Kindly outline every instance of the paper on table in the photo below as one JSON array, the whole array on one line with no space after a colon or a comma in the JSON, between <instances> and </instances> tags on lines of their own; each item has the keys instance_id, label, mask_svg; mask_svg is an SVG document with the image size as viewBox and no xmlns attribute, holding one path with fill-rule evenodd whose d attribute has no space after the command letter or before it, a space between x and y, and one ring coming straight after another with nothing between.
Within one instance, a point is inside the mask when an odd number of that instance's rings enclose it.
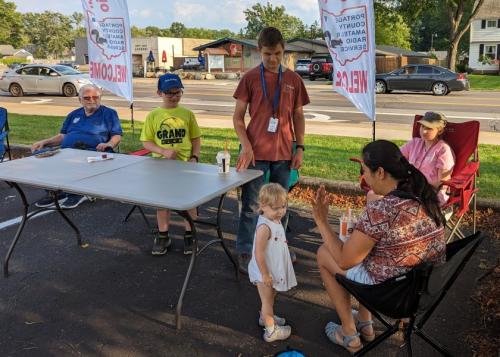
<instances>
[{"instance_id":1,"label":"paper on table","mask_svg":"<svg viewBox=\"0 0 500 357\"><path fill-rule=\"evenodd\" d=\"M93 162L109 160L114 158L113 155L113 154L108 153L104 153L97 156L91 157L87 157L88 164L89 163Z\"/></svg>"}]
</instances>

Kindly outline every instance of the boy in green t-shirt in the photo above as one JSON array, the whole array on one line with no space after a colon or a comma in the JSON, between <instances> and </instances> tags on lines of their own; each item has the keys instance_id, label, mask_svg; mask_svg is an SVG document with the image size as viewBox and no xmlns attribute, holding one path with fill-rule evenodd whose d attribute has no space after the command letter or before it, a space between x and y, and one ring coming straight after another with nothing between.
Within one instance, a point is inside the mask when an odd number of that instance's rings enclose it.
<instances>
[{"instance_id":1,"label":"boy in green t-shirt","mask_svg":"<svg viewBox=\"0 0 500 357\"><path fill-rule=\"evenodd\" d=\"M153 157L194 162L198 162L201 144L201 133L193 112L179 105L180 100L183 93L183 85L178 75L168 73L161 76L158 81L158 88L157 93L163 100L162 106L153 110L147 116L141 134L140 139L143 143L144 148L152 152ZM164 255L171 243L168 232L170 217L170 211L165 209L157 209L158 235L155 239L151 255ZM184 254L192 254L192 235L189 223L185 221L184 248ZM196 207L188 212L192 218L196 218Z\"/></svg>"}]
</instances>

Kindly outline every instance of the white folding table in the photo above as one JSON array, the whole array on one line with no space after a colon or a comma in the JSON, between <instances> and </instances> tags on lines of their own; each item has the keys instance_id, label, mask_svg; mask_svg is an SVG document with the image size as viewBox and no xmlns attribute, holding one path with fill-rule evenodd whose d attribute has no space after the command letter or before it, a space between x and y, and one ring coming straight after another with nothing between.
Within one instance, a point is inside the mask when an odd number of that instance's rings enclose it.
<instances>
[{"instance_id":1,"label":"white folding table","mask_svg":"<svg viewBox=\"0 0 500 357\"><path fill-rule=\"evenodd\" d=\"M23 184L46 189L52 192L56 209L76 233L78 245L82 245L80 233L78 229L64 213L55 198L58 191L68 192L143 206L169 209L177 212L189 222L193 233L193 251L176 308L176 327L180 328L181 320L182 303L196 259L209 245L220 243L238 275L238 265L225 245L220 224L223 201L227 192L261 176L263 172L256 170L247 170L243 172L237 172L233 169L227 174L218 174L218 166L119 154L113 154L114 158L110 160L87 163L87 156L96 156L95 152L72 149L62 149L59 153L51 157L41 158L31 157L5 162L0 165L0 179L10 183L19 193L24 206L23 218L13 239L4 261L4 276L8 277L8 264L16 244L28 220L48 208L39 209L29 212L29 205L25 195L19 184ZM192 220L187 211L220 196L216 222L196 221ZM209 242L199 250L195 223L212 225L217 229L218 238Z\"/></svg>"}]
</instances>

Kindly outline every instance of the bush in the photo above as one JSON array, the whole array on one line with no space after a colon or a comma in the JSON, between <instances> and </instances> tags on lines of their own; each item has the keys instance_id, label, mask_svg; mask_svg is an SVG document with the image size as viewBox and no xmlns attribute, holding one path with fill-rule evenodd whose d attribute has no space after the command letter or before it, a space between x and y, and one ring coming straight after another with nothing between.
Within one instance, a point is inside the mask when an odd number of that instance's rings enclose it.
<instances>
[{"instance_id":1,"label":"bush","mask_svg":"<svg viewBox=\"0 0 500 357\"><path fill-rule=\"evenodd\" d=\"M28 63L28 61L24 58L11 57L7 58L4 58L0 59L0 62L8 66L9 66L14 63Z\"/></svg>"},{"instance_id":2,"label":"bush","mask_svg":"<svg viewBox=\"0 0 500 357\"><path fill-rule=\"evenodd\" d=\"M455 72L460 73L467 73L469 74L473 72L473 69L468 66L467 64L463 63L458 63L455 68Z\"/></svg>"}]
</instances>

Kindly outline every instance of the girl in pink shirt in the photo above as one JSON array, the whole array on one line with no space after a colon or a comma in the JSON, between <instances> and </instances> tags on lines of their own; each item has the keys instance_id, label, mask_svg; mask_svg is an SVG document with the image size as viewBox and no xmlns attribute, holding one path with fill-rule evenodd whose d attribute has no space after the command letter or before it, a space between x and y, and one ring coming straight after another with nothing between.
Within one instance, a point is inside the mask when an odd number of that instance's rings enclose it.
<instances>
[{"instance_id":1,"label":"girl in pink shirt","mask_svg":"<svg viewBox=\"0 0 500 357\"><path fill-rule=\"evenodd\" d=\"M404 157L425 176L429 184L436 189L437 196L441 207L446 203L449 197L447 193L447 186L440 185L443 180L450 180L455 162L455 157L449 145L440 138L446 125L446 119L443 114L434 112L426 112L423 118L417 122L421 123L420 130L420 137L412 139L401 147L401 151ZM368 191L367 198L368 202L383 198L373 193L373 191Z\"/></svg>"},{"instance_id":2,"label":"girl in pink shirt","mask_svg":"<svg viewBox=\"0 0 500 357\"><path fill-rule=\"evenodd\" d=\"M440 138L446 125L446 119L443 114L434 112L426 112L423 118L418 121L420 125L420 138L414 138L401 147L401 151L408 161L424 174L429 183L437 190L437 195L441 206L445 204L450 196L447 193L447 186L440 185L443 180L450 180L455 162L454 155L449 145Z\"/></svg>"}]
</instances>

